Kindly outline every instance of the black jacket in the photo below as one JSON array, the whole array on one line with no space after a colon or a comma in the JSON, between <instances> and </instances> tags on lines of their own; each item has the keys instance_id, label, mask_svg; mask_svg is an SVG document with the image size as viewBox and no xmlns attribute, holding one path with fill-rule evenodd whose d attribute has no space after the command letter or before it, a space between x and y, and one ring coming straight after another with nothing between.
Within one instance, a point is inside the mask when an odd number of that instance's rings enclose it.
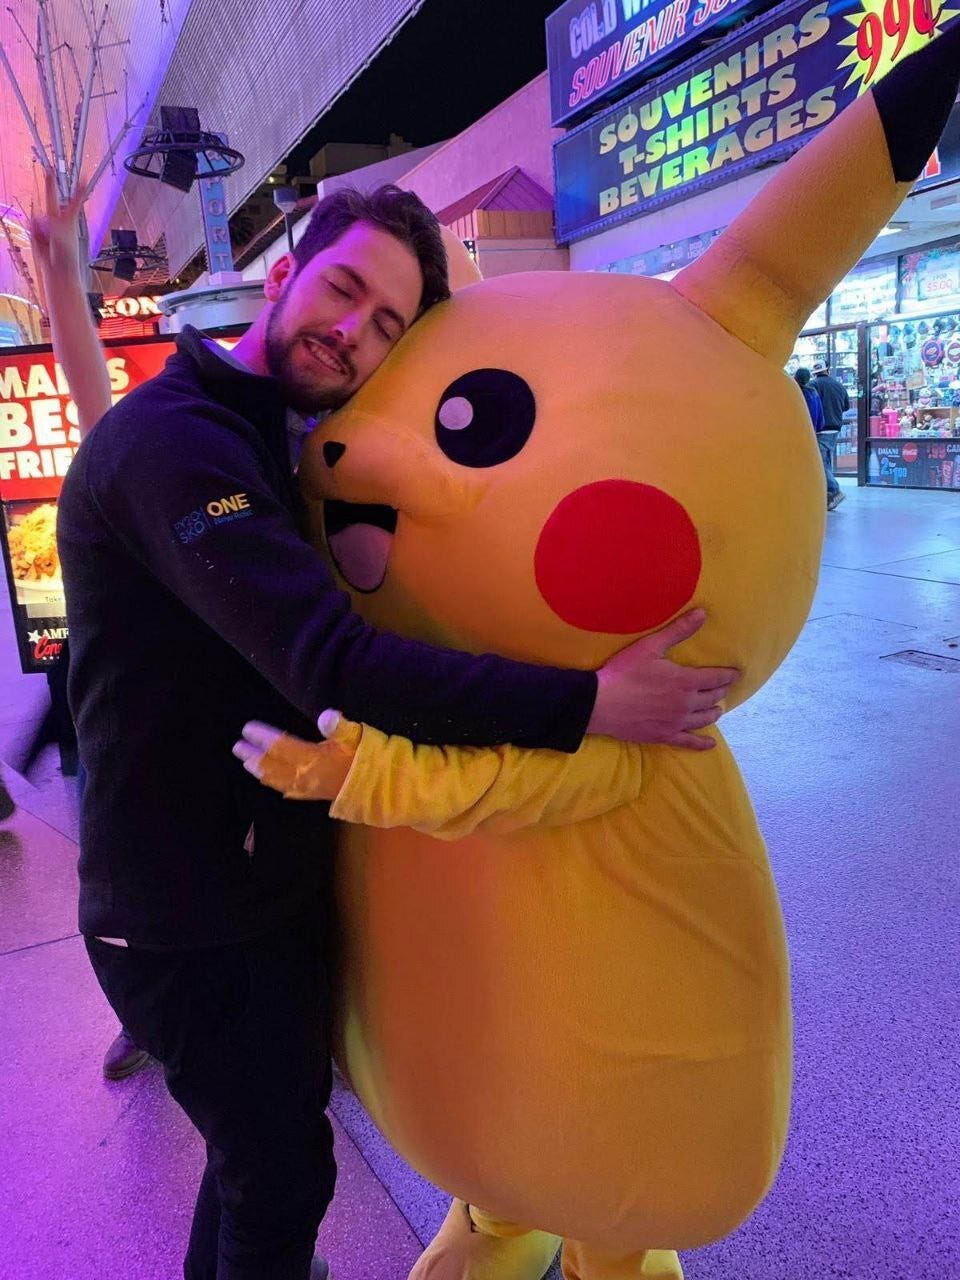
<instances>
[{"instance_id":1,"label":"black jacket","mask_svg":"<svg viewBox=\"0 0 960 1280\"><path fill-rule=\"evenodd\" d=\"M823 405L826 430L841 430L843 423L843 415L850 407L849 394L839 381L830 374L818 374L813 377L811 384L819 395Z\"/></svg>"},{"instance_id":2,"label":"black jacket","mask_svg":"<svg viewBox=\"0 0 960 1280\"><path fill-rule=\"evenodd\" d=\"M438 650L371 629L354 613L324 563L299 534L299 501L287 454L285 414L274 382L229 366L188 329L162 373L127 396L101 420L79 450L63 486L57 532L66 588L72 657L69 689L87 780L81 816L80 931L125 939L151 947L230 942L272 928L325 888L331 850L323 834L325 806L285 801L249 776L230 753L245 720L258 718L315 739L315 718L326 706L423 742L514 743L568 750L578 747L595 698L596 676Z\"/></svg>"}]
</instances>

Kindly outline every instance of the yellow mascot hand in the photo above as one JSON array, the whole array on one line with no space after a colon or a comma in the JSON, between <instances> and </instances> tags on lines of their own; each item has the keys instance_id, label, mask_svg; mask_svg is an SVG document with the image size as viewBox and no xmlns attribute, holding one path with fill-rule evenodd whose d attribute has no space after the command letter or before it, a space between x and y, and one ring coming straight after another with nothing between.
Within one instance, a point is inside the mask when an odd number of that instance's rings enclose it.
<instances>
[{"instance_id":1,"label":"yellow mascot hand","mask_svg":"<svg viewBox=\"0 0 960 1280\"><path fill-rule=\"evenodd\" d=\"M316 801L331 801L337 796L350 770L363 735L363 726L347 720L336 711L327 710L321 716L317 724L326 739L321 743L311 743L260 722L249 722L243 727L243 738L234 745L233 754L242 761L246 770L288 799Z\"/></svg>"}]
</instances>

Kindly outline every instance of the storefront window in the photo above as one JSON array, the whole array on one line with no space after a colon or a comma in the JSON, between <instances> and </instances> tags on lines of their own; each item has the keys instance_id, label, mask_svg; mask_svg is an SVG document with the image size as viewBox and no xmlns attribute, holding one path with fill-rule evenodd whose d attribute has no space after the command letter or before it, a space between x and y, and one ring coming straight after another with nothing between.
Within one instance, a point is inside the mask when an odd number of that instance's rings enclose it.
<instances>
[{"instance_id":1,"label":"storefront window","mask_svg":"<svg viewBox=\"0 0 960 1280\"><path fill-rule=\"evenodd\" d=\"M677 242L666 244L639 254L619 259L600 269L607 272L669 279L684 267L696 261L722 232L722 227Z\"/></svg>"},{"instance_id":2,"label":"storefront window","mask_svg":"<svg viewBox=\"0 0 960 1280\"><path fill-rule=\"evenodd\" d=\"M827 317L827 303L823 302L811 315L803 327L804 331L826 327L828 322Z\"/></svg>"},{"instance_id":3,"label":"storefront window","mask_svg":"<svg viewBox=\"0 0 960 1280\"><path fill-rule=\"evenodd\" d=\"M830 325L835 325L880 319L896 310L897 271L895 260L881 263L866 263L853 270L837 287L830 299L829 306Z\"/></svg>"},{"instance_id":4,"label":"storefront window","mask_svg":"<svg viewBox=\"0 0 960 1280\"><path fill-rule=\"evenodd\" d=\"M867 484L919 488L960 488L960 314L947 312L913 321L884 323L873 326L870 332L871 391L867 467Z\"/></svg>"},{"instance_id":5,"label":"storefront window","mask_svg":"<svg viewBox=\"0 0 960 1280\"><path fill-rule=\"evenodd\" d=\"M934 308L960 308L960 240L949 245L905 255L900 261L901 312L905 314L927 312Z\"/></svg>"}]
</instances>

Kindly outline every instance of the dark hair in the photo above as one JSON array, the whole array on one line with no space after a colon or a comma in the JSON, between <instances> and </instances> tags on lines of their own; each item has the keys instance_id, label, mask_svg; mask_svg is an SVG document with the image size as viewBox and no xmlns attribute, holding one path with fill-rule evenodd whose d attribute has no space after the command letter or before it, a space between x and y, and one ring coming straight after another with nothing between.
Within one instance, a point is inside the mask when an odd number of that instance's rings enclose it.
<instances>
[{"instance_id":1,"label":"dark hair","mask_svg":"<svg viewBox=\"0 0 960 1280\"><path fill-rule=\"evenodd\" d=\"M321 199L313 211L305 232L292 252L299 272L317 253L333 244L354 223L365 222L385 231L410 248L418 259L423 280L418 314L450 297L446 252L439 224L435 216L417 196L388 183L367 193L350 187L342 188Z\"/></svg>"},{"instance_id":2,"label":"dark hair","mask_svg":"<svg viewBox=\"0 0 960 1280\"><path fill-rule=\"evenodd\" d=\"M807 386L811 379L811 371L805 367L798 367L794 374L794 378L801 388Z\"/></svg>"}]
</instances>

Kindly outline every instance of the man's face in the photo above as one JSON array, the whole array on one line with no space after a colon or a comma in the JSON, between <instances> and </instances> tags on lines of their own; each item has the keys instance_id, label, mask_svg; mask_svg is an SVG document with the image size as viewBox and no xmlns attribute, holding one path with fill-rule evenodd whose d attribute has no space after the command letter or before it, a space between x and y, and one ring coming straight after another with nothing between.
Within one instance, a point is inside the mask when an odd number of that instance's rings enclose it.
<instances>
[{"instance_id":1,"label":"man's face","mask_svg":"<svg viewBox=\"0 0 960 1280\"><path fill-rule=\"evenodd\" d=\"M268 370L280 382L286 402L304 414L339 408L373 373L416 317L424 284L416 254L392 235L368 223L352 223L337 241L320 251L296 275L287 275L267 325L265 351Z\"/></svg>"}]
</instances>

